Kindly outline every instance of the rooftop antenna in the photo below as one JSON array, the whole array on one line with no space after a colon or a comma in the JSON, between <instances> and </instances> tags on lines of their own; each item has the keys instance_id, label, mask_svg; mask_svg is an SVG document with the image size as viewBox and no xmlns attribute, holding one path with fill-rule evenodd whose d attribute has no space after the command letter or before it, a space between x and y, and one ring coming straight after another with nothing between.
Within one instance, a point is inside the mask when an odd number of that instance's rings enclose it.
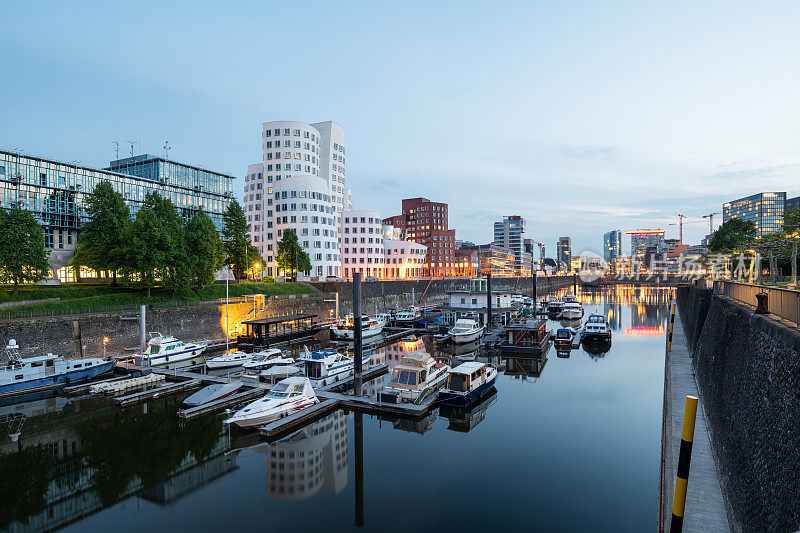
<instances>
[{"instance_id":1,"label":"rooftop antenna","mask_svg":"<svg viewBox=\"0 0 800 533\"><path fill-rule=\"evenodd\" d=\"M116 160L119 160L119 142L115 140L115 141L112 142L116 145L115 146Z\"/></svg>"},{"instance_id":2,"label":"rooftop antenna","mask_svg":"<svg viewBox=\"0 0 800 533\"><path fill-rule=\"evenodd\" d=\"M132 158L134 155L134 144L136 144L136 141L132 140L129 140L126 142L130 143L130 152Z\"/></svg>"},{"instance_id":3,"label":"rooftop antenna","mask_svg":"<svg viewBox=\"0 0 800 533\"><path fill-rule=\"evenodd\" d=\"M169 141L167 140L165 140L164 149L165 159L168 159L168 151L172 148L170 147L169 146Z\"/></svg>"}]
</instances>

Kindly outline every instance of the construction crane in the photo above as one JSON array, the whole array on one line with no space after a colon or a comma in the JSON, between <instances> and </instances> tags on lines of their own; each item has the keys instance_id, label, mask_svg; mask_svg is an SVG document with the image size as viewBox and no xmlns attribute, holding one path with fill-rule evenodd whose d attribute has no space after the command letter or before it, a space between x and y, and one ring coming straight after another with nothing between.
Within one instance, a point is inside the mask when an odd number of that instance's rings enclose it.
<instances>
[{"instance_id":1,"label":"construction crane","mask_svg":"<svg viewBox=\"0 0 800 533\"><path fill-rule=\"evenodd\" d=\"M685 218L687 218L687 216L682 214L683 213L678 213L679 221L679 244L683 244L682 236L683 220Z\"/></svg>"},{"instance_id":2,"label":"construction crane","mask_svg":"<svg viewBox=\"0 0 800 533\"><path fill-rule=\"evenodd\" d=\"M715 215L718 215L722 213L720 212L715 212L705 215L703 215L702 218L708 218L709 220L709 235L713 234L714 233L713 224L713 219Z\"/></svg>"}]
</instances>

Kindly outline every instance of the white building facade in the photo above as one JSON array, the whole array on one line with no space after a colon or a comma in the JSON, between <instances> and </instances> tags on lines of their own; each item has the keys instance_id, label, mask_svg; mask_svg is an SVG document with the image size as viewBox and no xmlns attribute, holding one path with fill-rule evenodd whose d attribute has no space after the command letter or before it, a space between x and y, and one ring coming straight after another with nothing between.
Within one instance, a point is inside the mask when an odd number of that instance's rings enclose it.
<instances>
[{"instance_id":1,"label":"white building facade","mask_svg":"<svg viewBox=\"0 0 800 533\"><path fill-rule=\"evenodd\" d=\"M341 226L341 212L352 208L352 196L345 182L345 153L343 128L335 122L308 124L291 121L265 122L262 127L263 162L249 166L245 179L244 210L249 225L252 242L265 260L264 274L273 277L282 275L277 264L278 243L286 229L293 229L297 234L300 245L309 256L312 268L302 279L319 279L329 276L340 276L341 258L338 233Z\"/></svg>"},{"instance_id":2,"label":"white building facade","mask_svg":"<svg viewBox=\"0 0 800 533\"><path fill-rule=\"evenodd\" d=\"M389 278L413 278L423 276L423 272L427 250L427 246L410 241L388 239L384 239L384 262L385 272L384 277Z\"/></svg>"},{"instance_id":3,"label":"white building facade","mask_svg":"<svg viewBox=\"0 0 800 533\"><path fill-rule=\"evenodd\" d=\"M384 277L384 241L382 231L382 222L378 213L373 211L356 210L342 212L342 223L341 236L342 274L344 278L352 278L353 273L359 272L364 276Z\"/></svg>"}]
</instances>

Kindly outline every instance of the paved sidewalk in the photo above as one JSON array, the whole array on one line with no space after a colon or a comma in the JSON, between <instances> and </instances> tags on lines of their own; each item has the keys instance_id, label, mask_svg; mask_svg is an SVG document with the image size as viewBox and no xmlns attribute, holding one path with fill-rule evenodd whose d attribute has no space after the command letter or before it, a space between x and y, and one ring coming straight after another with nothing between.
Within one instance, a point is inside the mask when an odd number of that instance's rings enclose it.
<instances>
[{"instance_id":1,"label":"paved sidewalk","mask_svg":"<svg viewBox=\"0 0 800 533\"><path fill-rule=\"evenodd\" d=\"M710 439L701 397L697 414L687 492L683 531L724 532L731 531L720 484L718 472L711 449ZM691 364L691 360L679 314L676 310L671 353L667 357L667 389L665 412L666 421L664 438L667 445L664 451L663 493L665 522L664 527L668 532L671 515L686 396L691 395L700 397Z\"/></svg>"}]
</instances>

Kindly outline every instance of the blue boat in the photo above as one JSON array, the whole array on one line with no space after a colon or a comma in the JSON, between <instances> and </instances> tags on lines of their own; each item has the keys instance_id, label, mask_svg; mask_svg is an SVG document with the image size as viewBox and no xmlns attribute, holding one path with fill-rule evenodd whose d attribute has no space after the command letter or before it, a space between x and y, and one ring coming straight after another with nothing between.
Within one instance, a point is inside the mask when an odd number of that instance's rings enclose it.
<instances>
[{"instance_id":1,"label":"blue boat","mask_svg":"<svg viewBox=\"0 0 800 533\"><path fill-rule=\"evenodd\" d=\"M494 387L498 371L492 366L476 361L464 362L450 371L445 386L439 391L438 401L445 405L467 405Z\"/></svg>"},{"instance_id":2,"label":"blue boat","mask_svg":"<svg viewBox=\"0 0 800 533\"><path fill-rule=\"evenodd\" d=\"M26 358L19 357L19 348L15 340L11 339L5 350L8 360L0 370L0 398L25 392L33 392L82 382L112 371L114 366L114 360L109 361L99 358L66 359L57 355L51 354Z\"/></svg>"}]
</instances>

